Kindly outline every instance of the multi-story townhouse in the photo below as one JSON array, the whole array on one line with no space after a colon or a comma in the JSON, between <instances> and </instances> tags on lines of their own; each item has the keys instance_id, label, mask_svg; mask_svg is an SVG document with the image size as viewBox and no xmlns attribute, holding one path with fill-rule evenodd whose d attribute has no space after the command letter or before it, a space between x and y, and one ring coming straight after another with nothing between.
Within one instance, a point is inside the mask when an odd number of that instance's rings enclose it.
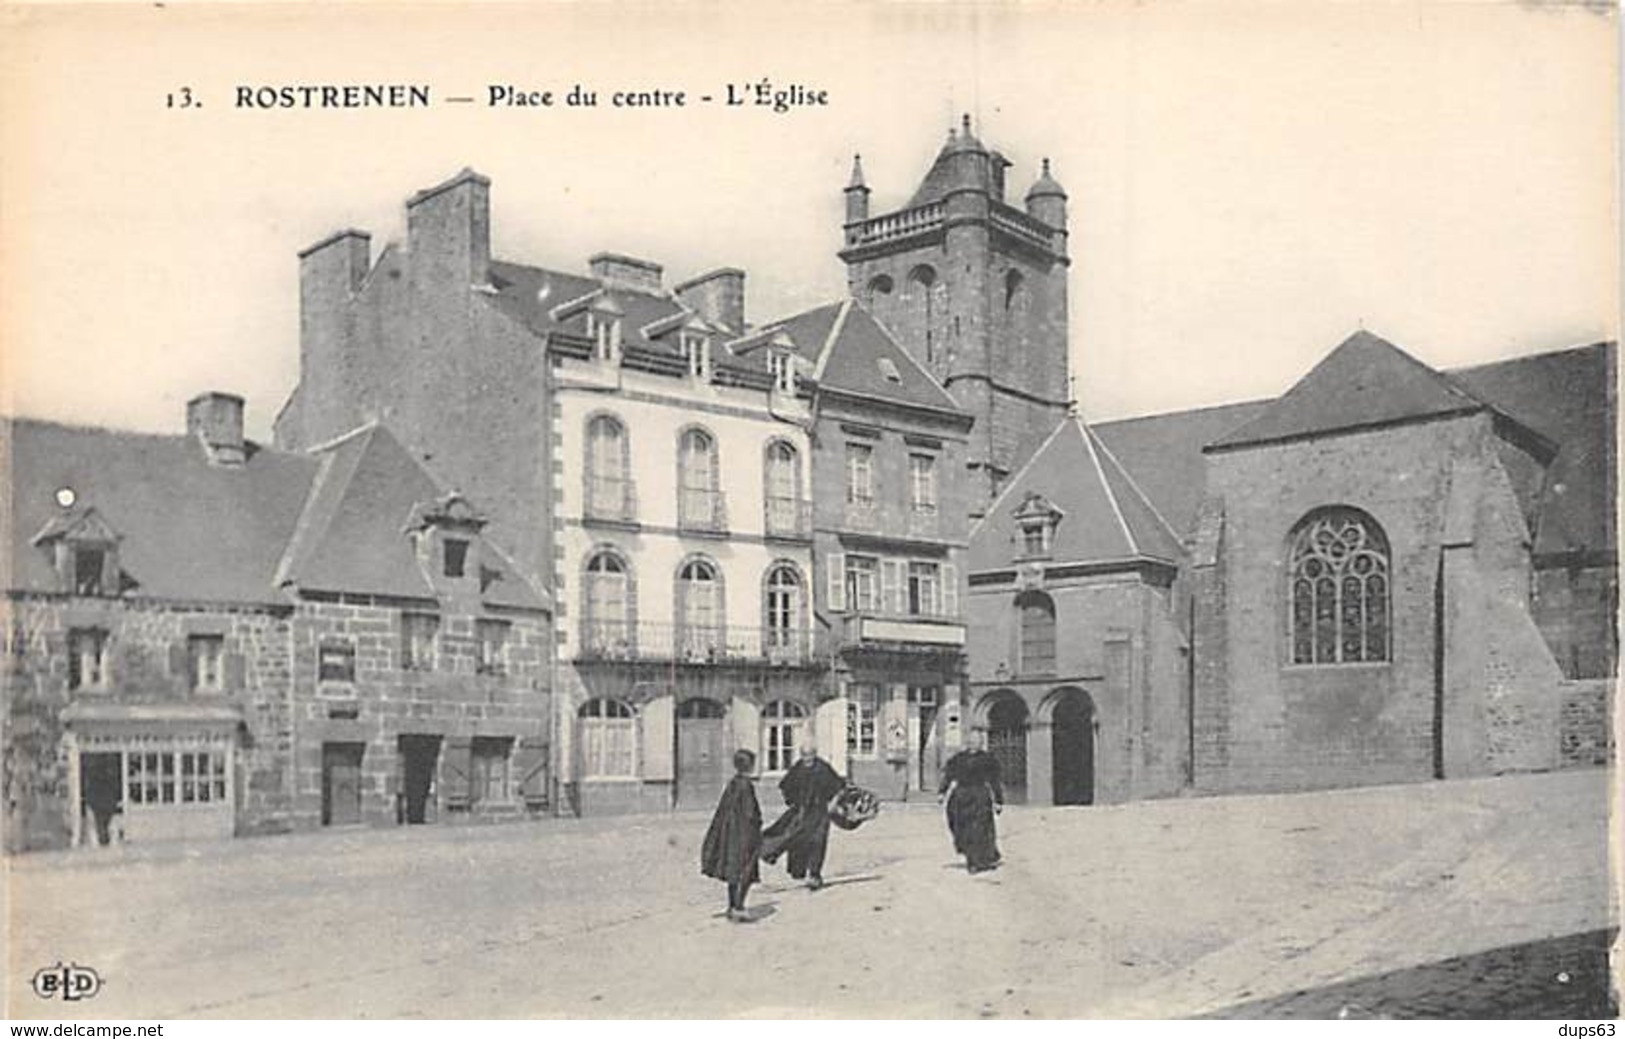
<instances>
[{"instance_id":1,"label":"multi-story townhouse","mask_svg":"<svg viewBox=\"0 0 1625 1039\"><path fill-rule=\"evenodd\" d=\"M940 763L962 744L965 628L960 615L962 561L973 485L965 460L973 420L858 302L849 301L821 307L767 326L734 346L741 354L794 348L815 389L812 476L817 561L816 602L834 643L835 684L842 708L842 739L821 739L824 754L860 783L891 799L936 792Z\"/></svg>"},{"instance_id":2,"label":"multi-story townhouse","mask_svg":"<svg viewBox=\"0 0 1625 1039\"><path fill-rule=\"evenodd\" d=\"M385 428L368 427L304 455L268 449L243 439L241 398L208 393L189 403L186 437L114 432L19 419L7 421L9 568L5 587L6 705L4 776L8 849L269 833L355 823L394 824L536 814L547 810L550 713L547 602L481 533L486 521L466 500L434 483Z\"/></svg>"}]
</instances>

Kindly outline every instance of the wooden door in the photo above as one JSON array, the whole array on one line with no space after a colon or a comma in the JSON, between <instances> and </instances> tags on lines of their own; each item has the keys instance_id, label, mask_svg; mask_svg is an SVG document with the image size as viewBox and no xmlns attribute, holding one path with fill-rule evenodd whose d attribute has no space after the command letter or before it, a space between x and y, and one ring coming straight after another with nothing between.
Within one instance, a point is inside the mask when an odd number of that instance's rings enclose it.
<instances>
[{"instance_id":1,"label":"wooden door","mask_svg":"<svg viewBox=\"0 0 1625 1039\"><path fill-rule=\"evenodd\" d=\"M323 825L351 825L361 823L361 766L365 745L358 743L324 743L322 753Z\"/></svg>"},{"instance_id":2,"label":"wooden door","mask_svg":"<svg viewBox=\"0 0 1625 1039\"><path fill-rule=\"evenodd\" d=\"M677 797L680 808L700 808L714 805L731 774L731 752L728 746L726 724L726 708L717 701L695 697L679 705L677 724Z\"/></svg>"}]
</instances>

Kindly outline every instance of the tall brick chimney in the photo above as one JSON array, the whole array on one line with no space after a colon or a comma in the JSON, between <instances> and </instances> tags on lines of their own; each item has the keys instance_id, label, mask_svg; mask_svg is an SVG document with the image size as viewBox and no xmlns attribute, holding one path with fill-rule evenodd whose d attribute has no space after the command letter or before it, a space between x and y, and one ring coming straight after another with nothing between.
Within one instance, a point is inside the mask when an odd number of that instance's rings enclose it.
<instances>
[{"instance_id":1,"label":"tall brick chimney","mask_svg":"<svg viewBox=\"0 0 1625 1039\"><path fill-rule=\"evenodd\" d=\"M187 435L201 442L211 464L223 466L239 466L246 460L246 447L244 435L244 399L237 395L220 392L209 392L199 395L188 402L186 415Z\"/></svg>"},{"instance_id":2,"label":"tall brick chimney","mask_svg":"<svg viewBox=\"0 0 1625 1039\"><path fill-rule=\"evenodd\" d=\"M722 268L698 276L675 287L674 291L680 302L709 321L725 328L737 335L745 332L745 309L744 290L745 272L736 268Z\"/></svg>"},{"instance_id":3,"label":"tall brick chimney","mask_svg":"<svg viewBox=\"0 0 1625 1039\"><path fill-rule=\"evenodd\" d=\"M487 284L489 280L490 247L489 179L467 168L441 184L416 193L407 203L408 247L411 253L414 278L427 285L468 287Z\"/></svg>"},{"instance_id":4,"label":"tall brick chimney","mask_svg":"<svg viewBox=\"0 0 1625 1039\"><path fill-rule=\"evenodd\" d=\"M620 254L601 252L589 258L588 263L592 276L611 289L625 289L657 295L662 291L663 267L657 263Z\"/></svg>"}]
</instances>

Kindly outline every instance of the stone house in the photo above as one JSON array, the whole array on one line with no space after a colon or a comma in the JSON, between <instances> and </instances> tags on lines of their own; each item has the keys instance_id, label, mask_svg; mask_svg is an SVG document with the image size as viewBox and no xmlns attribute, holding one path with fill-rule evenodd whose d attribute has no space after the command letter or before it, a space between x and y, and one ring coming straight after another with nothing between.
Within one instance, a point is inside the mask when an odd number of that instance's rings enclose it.
<instances>
[{"instance_id":1,"label":"stone house","mask_svg":"<svg viewBox=\"0 0 1625 1039\"><path fill-rule=\"evenodd\" d=\"M365 428L306 454L271 450L243 439L241 398L207 393L188 404L186 436L137 434L8 419L4 447L11 470L4 629L6 636L5 834L8 849L270 833L363 822L379 824L526 815L546 807L549 698L548 603L482 533L485 520L460 496L439 487L381 426Z\"/></svg>"}]
</instances>

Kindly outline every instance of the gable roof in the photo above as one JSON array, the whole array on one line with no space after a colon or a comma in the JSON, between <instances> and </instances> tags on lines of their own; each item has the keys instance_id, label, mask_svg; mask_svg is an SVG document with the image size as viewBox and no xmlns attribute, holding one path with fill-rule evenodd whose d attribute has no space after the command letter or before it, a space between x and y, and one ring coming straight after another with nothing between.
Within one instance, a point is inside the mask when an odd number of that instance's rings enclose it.
<instances>
[{"instance_id":1,"label":"gable roof","mask_svg":"<svg viewBox=\"0 0 1625 1039\"><path fill-rule=\"evenodd\" d=\"M1452 380L1379 337L1361 329L1349 337L1252 421L1208 444L1209 451L1295 439L1324 433L1471 412L1488 405Z\"/></svg>"},{"instance_id":2,"label":"gable roof","mask_svg":"<svg viewBox=\"0 0 1625 1039\"><path fill-rule=\"evenodd\" d=\"M783 333L814 370L820 387L886 401L964 414L963 410L942 385L904 350L878 320L854 300L828 304L766 325L742 342L752 345Z\"/></svg>"},{"instance_id":3,"label":"gable roof","mask_svg":"<svg viewBox=\"0 0 1625 1039\"><path fill-rule=\"evenodd\" d=\"M405 531L419 508L447 493L387 428L373 424L312 451L323 462L301 522L277 574L278 583L293 584L303 590L428 599L437 595ZM482 554L483 602L536 610L545 601L485 539L481 544L494 550Z\"/></svg>"},{"instance_id":4,"label":"gable roof","mask_svg":"<svg viewBox=\"0 0 1625 1039\"><path fill-rule=\"evenodd\" d=\"M1598 343L1443 372L1453 387L1556 445L1558 451L1550 465L1536 523L1535 554L1614 550L1616 504L1615 389L1616 344ZM1278 401L1261 400L1103 422L1092 427L1176 531L1191 532L1205 487L1204 445L1229 439L1260 420Z\"/></svg>"},{"instance_id":5,"label":"gable roof","mask_svg":"<svg viewBox=\"0 0 1625 1039\"><path fill-rule=\"evenodd\" d=\"M435 594L416 562L405 528L412 506L444 493L392 434L370 426L306 455L250 445L245 462L237 466L211 465L201 444L193 437L124 432L13 418L0 424L10 480L0 486L9 534L9 590L49 593L60 591L48 544L33 544L39 535L60 536L92 515L118 536L118 564L137 596L192 602L270 605L287 604L286 583L314 590L427 598ZM486 541L485 568L492 571L483 598L489 604L535 609L547 602L519 576L516 566ZM58 505L57 491L74 490L72 507Z\"/></svg>"},{"instance_id":6,"label":"gable roof","mask_svg":"<svg viewBox=\"0 0 1625 1039\"><path fill-rule=\"evenodd\" d=\"M73 489L79 509L94 510L119 536L119 566L136 584L133 594L178 600L260 604L284 602L272 581L278 562L297 523L319 462L306 456L251 446L242 466L211 466L200 443L190 437L123 432L17 418L4 420L5 447L10 463L9 480L3 488L9 525L10 588L50 593L59 589L48 553L28 542L66 511L55 501L58 488Z\"/></svg>"},{"instance_id":7,"label":"gable roof","mask_svg":"<svg viewBox=\"0 0 1625 1039\"><path fill-rule=\"evenodd\" d=\"M1047 560L1052 564L1122 564L1126 567L1150 560L1177 565L1183 553L1177 536L1092 429L1078 416L1069 416L1060 423L1027 464L1009 483L971 534L968 566L973 572L1009 568L1020 554L1021 534L1015 513L1033 495L1040 496L1061 513Z\"/></svg>"}]
</instances>

